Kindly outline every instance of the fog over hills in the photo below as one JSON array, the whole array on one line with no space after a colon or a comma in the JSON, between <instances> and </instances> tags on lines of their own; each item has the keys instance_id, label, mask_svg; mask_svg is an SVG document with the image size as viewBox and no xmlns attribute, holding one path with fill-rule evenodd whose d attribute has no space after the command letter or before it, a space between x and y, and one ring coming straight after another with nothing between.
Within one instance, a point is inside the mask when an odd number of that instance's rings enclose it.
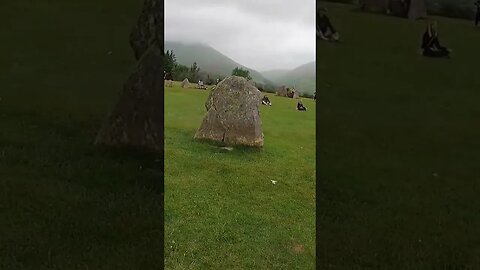
<instances>
[{"instance_id":1,"label":"fog over hills","mask_svg":"<svg viewBox=\"0 0 480 270\"><path fill-rule=\"evenodd\" d=\"M206 44L196 43L190 43L170 41L165 41L166 50L172 50L176 56L177 62L183 65L189 66L196 62L201 71L209 74L214 77L219 76L224 77L230 75L235 67L241 67L250 71L253 80L261 84L268 84L277 86L284 85L288 87L294 87L302 92L309 93L315 92L315 62L311 62L300 66L292 70L282 69L266 71L261 72L245 66L235 61L226 55L220 52L214 48Z\"/></svg>"}]
</instances>

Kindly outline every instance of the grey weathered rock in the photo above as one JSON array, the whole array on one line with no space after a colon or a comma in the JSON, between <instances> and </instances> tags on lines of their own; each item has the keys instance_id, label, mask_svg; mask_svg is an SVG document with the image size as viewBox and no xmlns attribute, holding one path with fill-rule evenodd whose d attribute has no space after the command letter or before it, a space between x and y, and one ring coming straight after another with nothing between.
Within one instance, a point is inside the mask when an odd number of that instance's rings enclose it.
<instances>
[{"instance_id":1,"label":"grey weathered rock","mask_svg":"<svg viewBox=\"0 0 480 270\"><path fill-rule=\"evenodd\" d=\"M154 41L156 45L161 47L162 54L164 53L163 44L163 9L161 6L161 0L144 0L144 4L140 15L137 21L137 24L132 31L130 35L130 44L134 52L136 60L140 60L140 59L152 44Z\"/></svg>"},{"instance_id":2,"label":"grey weathered rock","mask_svg":"<svg viewBox=\"0 0 480 270\"><path fill-rule=\"evenodd\" d=\"M278 88L277 91L277 95L279 96L286 97L288 92L286 86L282 86Z\"/></svg>"},{"instance_id":3,"label":"grey weathered rock","mask_svg":"<svg viewBox=\"0 0 480 270\"><path fill-rule=\"evenodd\" d=\"M293 98L296 99L300 98L299 97L299 91L297 90L295 90L293 94Z\"/></svg>"},{"instance_id":4,"label":"grey weathered rock","mask_svg":"<svg viewBox=\"0 0 480 270\"><path fill-rule=\"evenodd\" d=\"M138 147L153 150L163 150L163 108L158 105L163 103L163 68L162 64L164 51L163 46L163 11L160 4L160 0L145 0L143 9L136 26L130 36L130 42L137 60L137 68L125 83L119 100L113 111L98 133L95 144L111 146L121 146Z\"/></svg>"},{"instance_id":5,"label":"grey weathered rock","mask_svg":"<svg viewBox=\"0 0 480 270\"><path fill-rule=\"evenodd\" d=\"M294 94L294 90L287 88L287 97L292 98L293 98Z\"/></svg>"},{"instance_id":6,"label":"grey weathered rock","mask_svg":"<svg viewBox=\"0 0 480 270\"><path fill-rule=\"evenodd\" d=\"M181 83L181 87L184 88L188 88L189 84L189 82L188 78L185 78Z\"/></svg>"},{"instance_id":7,"label":"grey weathered rock","mask_svg":"<svg viewBox=\"0 0 480 270\"><path fill-rule=\"evenodd\" d=\"M262 130L259 109L262 96L261 92L244 78L236 76L230 76L219 83L215 89L210 94L205 104L207 113L200 127L195 135L195 139L206 139L220 142L226 145L242 145L259 147L263 146L264 138Z\"/></svg>"}]
</instances>

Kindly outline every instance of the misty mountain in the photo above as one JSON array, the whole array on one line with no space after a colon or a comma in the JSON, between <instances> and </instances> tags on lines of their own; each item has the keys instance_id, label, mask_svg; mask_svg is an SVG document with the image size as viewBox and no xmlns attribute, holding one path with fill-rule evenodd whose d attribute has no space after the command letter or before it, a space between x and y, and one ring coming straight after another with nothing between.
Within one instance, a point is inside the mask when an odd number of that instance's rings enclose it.
<instances>
[{"instance_id":1,"label":"misty mountain","mask_svg":"<svg viewBox=\"0 0 480 270\"><path fill-rule=\"evenodd\" d=\"M286 69L279 69L275 70L261 71L261 74L269 80L274 82L281 79L281 78L287 74L290 70Z\"/></svg>"},{"instance_id":2,"label":"misty mountain","mask_svg":"<svg viewBox=\"0 0 480 270\"><path fill-rule=\"evenodd\" d=\"M294 69L289 71L281 70L274 70L261 72L265 77L271 80L277 85L284 85L288 87L293 87L301 92L313 94L316 90L316 62L314 61L309 63L302 65Z\"/></svg>"},{"instance_id":3,"label":"misty mountain","mask_svg":"<svg viewBox=\"0 0 480 270\"><path fill-rule=\"evenodd\" d=\"M165 50L173 50L178 63L190 67L195 61L200 68L200 72L205 72L209 74L213 77L220 76L222 77L229 76L235 67L241 67L250 71L250 75L254 81L258 83L274 85L274 83L266 78L259 72L238 63L208 45L202 44L190 44L178 42L165 41Z\"/></svg>"}]
</instances>

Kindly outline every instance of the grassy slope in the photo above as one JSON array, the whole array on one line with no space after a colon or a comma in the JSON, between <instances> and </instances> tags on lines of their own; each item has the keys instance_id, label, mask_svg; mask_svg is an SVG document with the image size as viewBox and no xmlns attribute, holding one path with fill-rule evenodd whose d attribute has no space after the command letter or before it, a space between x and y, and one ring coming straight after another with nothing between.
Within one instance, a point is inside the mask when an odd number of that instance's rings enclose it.
<instances>
[{"instance_id":1,"label":"grassy slope","mask_svg":"<svg viewBox=\"0 0 480 270\"><path fill-rule=\"evenodd\" d=\"M278 85L285 85L288 87L294 87L304 93L308 93L313 94L316 90L315 83L316 85L316 77L315 70L316 66L315 62L311 62L300 66L292 70L273 70L261 72L264 76L274 82Z\"/></svg>"},{"instance_id":2,"label":"grassy slope","mask_svg":"<svg viewBox=\"0 0 480 270\"><path fill-rule=\"evenodd\" d=\"M268 79L275 82L276 81L282 78L282 76L283 76L289 72L291 70L285 69L280 69L276 70L273 70L261 71L262 75L263 75Z\"/></svg>"},{"instance_id":3,"label":"grassy slope","mask_svg":"<svg viewBox=\"0 0 480 270\"><path fill-rule=\"evenodd\" d=\"M176 87L165 92L165 162L166 266L170 269L242 269L313 269L315 260L315 107L312 100L303 101L310 110L305 113L296 111L294 100L270 96L274 106L260 108L265 138L264 150L238 149L225 154L209 144L196 142L192 138L206 112L204 105L208 92ZM305 252L298 254L294 251L295 245L304 245ZM279 181L275 186L269 180Z\"/></svg>"},{"instance_id":4,"label":"grassy slope","mask_svg":"<svg viewBox=\"0 0 480 270\"><path fill-rule=\"evenodd\" d=\"M318 105L318 133L319 207L317 216L320 220L319 236L321 240L319 258L324 269L354 269L358 267L381 269L454 269L469 266L476 270L480 263L480 204L478 198L480 191L479 171L480 133L478 122L480 115L480 77L477 70L480 32L472 27L471 22L439 18L441 41L456 51L451 59L427 59L416 54L425 23L375 15L356 13L341 5L327 4L331 18L345 41L339 44L317 43Z\"/></svg>"},{"instance_id":5,"label":"grassy slope","mask_svg":"<svg viewBox=\"0 0 480 270\"><path fill-rule=\"evenodd\" d=\"M159 164L149 157L100 153L91 144L101 123L116 100L117 95L133 64L132 52L128 44L128 34L137 17L141 3L134 1L43 1L18 0L1 2L0 15L6 22L1 25L10 31L3 31L0 46L0 98L0 269L153 269L161 263L161 222L159 215L162 208L159 186Z\"/></svg>"}]
</instances>

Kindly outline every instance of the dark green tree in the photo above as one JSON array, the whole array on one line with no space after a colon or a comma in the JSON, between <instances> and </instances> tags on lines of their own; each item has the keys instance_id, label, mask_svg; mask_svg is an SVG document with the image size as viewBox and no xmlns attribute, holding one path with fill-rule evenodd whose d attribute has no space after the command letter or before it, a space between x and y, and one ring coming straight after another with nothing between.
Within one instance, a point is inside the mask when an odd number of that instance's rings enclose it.
<instances>
[{"instance_id":1,"label":"dark green tree","mask_svg":"<svg viewBox=\"0 0 480 270\"><path fill-rule=\"evenodd\" d=\"M165 63L164 70L167 72L173 72L177 64L176 59L176 57L172 50L167 50L165 54Z\"/></svg>"},{"instance_id":2,"label":"dark green tree","mask_svg":"<svg viewBox=\"0 0 480 270\"><path fill-rule=\"evenodd\" d=\"M213 85L214 84L214 80L211 78L210 77L209 73L208 75L207 73L207 77L206 81L205 81L207 85Z\"/></svg>"},{"instance_id":3,"label":"dark green tree","mask_svg":"<svg viewBox=\"0 0 480 270\"><path fill-rule=\"evenodd\" d=\"M251 80L252 79L250 75L250 71L242 68L237 67L232 71L232 75L237 76L243 77L247 79L247 80Z\"/></svg>"},{"instance_id":4,"label":"dark green tree","mask_svg":"<svg viewBox=\"0 0 480 270\"><path fill-rule=\"evenodd\" d=\"M195 61L190 68L190 78L188 78L192 81L196 82L199 78L199 73L200 69Z\"/></svg>"},{"instance_id":5,"label":"dark green tree","mask_svg":"<svg viewBox=\"0 0 480 270\"><path fill-rule=\"evenodd\" d=\"M200 69L195 61L190 68L190 71L193 73L197 73L201 70Z\"/></svg>"},{"instance_id":6,"label":"dark green tree","mask_svg":"<svg viewBox=\"0 0 480 270\"><path fill-rule=\"evenodd\" d=\"M176 64L173 70L173 77L175 81L182 81L186 78L190 79L191 81L190 70L187 66L179 64Z\"/></svg>"}]
</instances>

